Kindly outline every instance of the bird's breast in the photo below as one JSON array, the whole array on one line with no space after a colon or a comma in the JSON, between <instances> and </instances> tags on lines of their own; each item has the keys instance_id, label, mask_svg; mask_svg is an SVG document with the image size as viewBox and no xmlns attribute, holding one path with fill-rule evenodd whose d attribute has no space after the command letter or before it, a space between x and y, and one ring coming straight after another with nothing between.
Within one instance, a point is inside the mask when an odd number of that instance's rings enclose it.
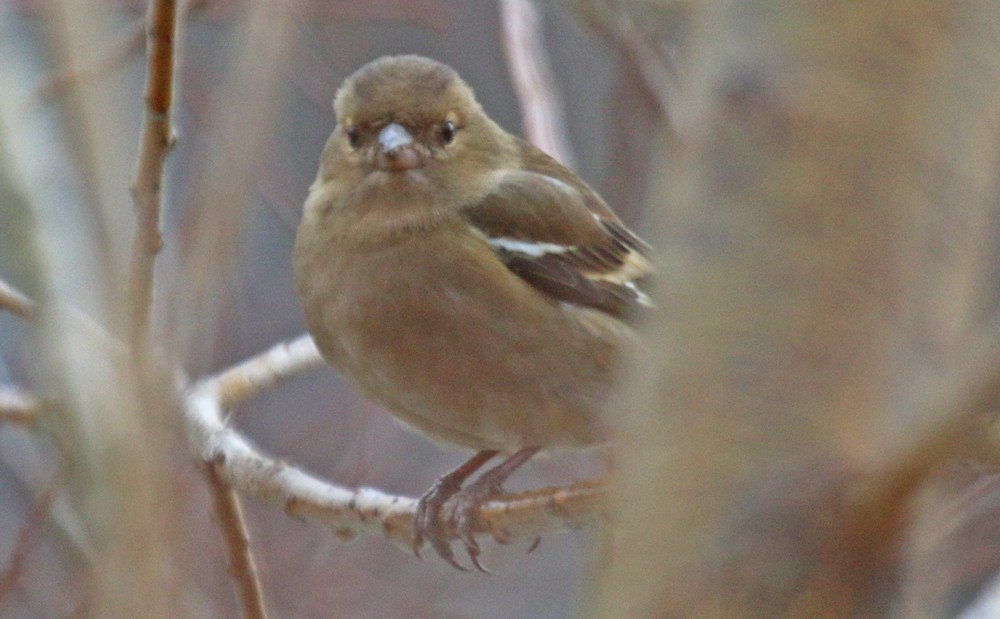
<instances>
[{"instance_id":1,"label":"bird's breast","mask_svg":"<svg viewBox=\"0 0 1000 619\"><path fill-rule=\"evenodd\" d=\"M444 229L364 254L338 254L336 246L316 259L328 261L323 270L335 274L322 295L300 290L312 333L325 357L352 382L408 424L441 441L475 448L517 449L528 445L577 444L591 441L593 417L609 383L609 346L567 320L556 305L546 302L506 270L479 238Z\"/></svg>"}]
</instances>

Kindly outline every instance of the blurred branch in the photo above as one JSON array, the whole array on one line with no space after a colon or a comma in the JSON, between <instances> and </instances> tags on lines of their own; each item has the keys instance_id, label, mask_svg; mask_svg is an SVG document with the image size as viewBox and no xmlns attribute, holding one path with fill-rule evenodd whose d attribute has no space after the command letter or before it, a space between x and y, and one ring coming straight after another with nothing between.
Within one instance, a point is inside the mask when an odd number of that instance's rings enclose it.
<instances>
[{"instance_id":1,"label":"blurred branch","mask_svg":"<svg viewBox=\"0 0 1000 619\"><path fill-rule=\"evenodd\" d=\"M548 60L539 26L539 12L530 0L500 0L504 49L514 89L520 102L523 133L529 141L568 167L574 167L572 152L563 122L562 103L555 87L555 82Z\"/></svg>"},{"instance_id":2,"label":"blurred branch","mask_svg":"<svg viewBox=\"0 0 1000 619\"><path fill-rule=\"evenodd\" d=\"M123 64L132 54L141 48L144 32L143 24L137 24L135 28L119 41L115 43L112 49L100 61L84 67L59 71L53 74L39 85L37 91L37 96L43 99L55 96L74 83L83 80L99 78L106 75Z\"/></svg>"},{"instance_id":3,"label":"blurred branch","mask_svg":"<svg viewBox=\"0 0 1000 619\"><path fill-rule=\"evenodd\" d=\"M238 588L244 619L267 619L258 571L249 546L249 534L238 497L232 489L220 476L212 463L204 462L201 468L208 485L219 526L222 530L230 568L229 572Z\"/></svg>"},{"instance_id":4,"label":"blurred branch","mask_svg":"<svg viewBox=\"0 0 1000 619\"><path fill-rule=\"evenodd\" d=\"M0 422L10 422L21 425L30 425L36 420L41 409L41 402L36 398L15 387L0 387Z\"/></svg>"},{"instance_id":5,"label":"blurred branch","mask_svg":"<svg viewBox=\"0 0 1000 619\"><path fill-rule=\"evenodd\" d=\"M136 230L133 242L128 291L129 307L130 340L133 350L146 337L151 313L155 259L163 244L160 228L161 192L164 162L174 140L170 118L173 90L174 56L174 41L176 33L176 0L156 0L149 5L147 37L149 49L145 98L146 110L140 145L140 157L133 183L131 188L136 211Z\"/></svg>"},{"instance_id":6,"label":"blurred branch","mask_svg":"<svg viewBox=\"0 0 1000 619\"><path fill-rule=\"evenodd\" d=\"M619 36L622 47L631 63L637 68L649 95L656 102L668 125L672 126L671 103L677 99L677 79L671 64L655 43L647 39L646 35L627 16L618 25Z\"/></svg>"},{"instance_id":7,"label":"blurred branch","mask_svg":"<svg viewBox=\"0 0 1000 619\"><path fill-rule=\"evenodd\" d=\"M381 535L407 549L412 548L414 537L413 522L417 499L391 495L369 488L350 489L324 481L298 468L263 454L223 421L223 409L255 395L297 372L320 365L321 360L310 338L303 336L289 343L280 345L216 376L201 381L188 391L185 401L185 411L191 447L202 462L213 464L216 475L237 490L259 499L282 505L290 515L312 519L325 524L341 539L352 539L362 534ZM477 519L477 532L489 532L503 541L527 538L592 525L600 519L599 505L604 495L603 483L590 480L565 488L550 488L502 497L485 505Z\"/></svg>"},{"instance_id":8,"label":"blurred branch","mask_svg":"<svg viewBox=\"0 0 1000 619\"><path fill-rule=\"evenodd\" d=\"M290 57L297 46L296 15L289 4L259 0L248 4L233 50L234 62L222 87L216 88L217 98L203 125L209 133L199 138L206 146L204 171L185 191L187 198L177 235L177 253L181 256L178 273L166 291L172 299L165 318L170 347L189 365L209 362L217 321L230 321L232 316L224 313L222 308L231 301L232 283L236 277L235 264L244 251L246 224L253 219L248 211L255 198L252 192L259 182L269 155L275 151L275 132L283 113L282 103L288 91L286 82Z\"/></svg>"},{"instance_id":9,"label":"blurred branch","mask_svg":"<svg viewBox=\"0 0 1000 619\"><path fill-rule=\"evenodd\" d=\"M656 28L649 25L644 29L636 20L637 16L628 10L628 5L622 6L611 3L589 2L576 2L577 14L591 27L620 49L639 75L646 94L653 100L668 123L672 127L672 108L677 105L679 84L676 66L666 43L662 40L667 35L656 32Z\"/></svg>"},{"instance_id":10,"label":"blurred branch","mask_svg":"<svg viewBox=\"0 0 1000 619\"><path fill-rule=\"evenodd\" d=\"M9 284L0 279L0 309L5 310L22 317L28 319L34 318L36 306L33 300Z\"/></svg>"},{"instance_id":11,"label":"blurred branch","mask_svg":"<svg viewBox=\"0 0 1000 619\"><path fill-rule=\"evenodd\" d=\"M972 332L962 347L965 353L960 366L952 369L940 379L927 400L922 402L912 417L921 423L915 423L906 436L899 438L895 449L887 449L879 453L880 459L871 468L882 475L872 489L880 495L904 494L912 489L942 463L957 456L972 459L980 463L1000 464L1000 450L984 416L994 419L1000 404L1000 313Z\"/></svg>"},{"instance_id":12,"label":"blurred branch","mask_svg":"<svg viewBox=\"0 0 1000 619\"><path fill-rule=\"evenodd\" d=\"M942 463L988 446L972 415L996 404L999 341L964 339L976 329L993 280L985 266L994 257L998 117L977 103L1000 94L1000 67L994 30L998 5L984 0L956 4L828 3L793 5L762 0L739 3L671 2L691 6L690 43L681 65L684 95L675 108L680 156L654 169L653 210L671 269L653 299L670 299L670 310L653 317L642 334L644 343L623 390L622 437L610 540L616 554L603 574L601 619L674 616L782 617L883 615L951 616L971 588L956 588L940 599L941 608L907 614L901 586L922 566L929 584L942 578L940 565L917 565L911 524L921 511L935 507L925 490L944 473Z\"/></svg>"},{"instance_id":13,"label":"blurred branch","mask_svg":"<svg viewBox=\"0 0 1000 619\"><path fill-rule=\"evenodd\" d=\"M0 573L0 608L7 596L15 587L18 579L24 571L25 562L41 527L48 519L51 506L54 499L59 480L54 478L41 492L35 500L19 531L5 568Z\"/></svg>"}]
</instances>

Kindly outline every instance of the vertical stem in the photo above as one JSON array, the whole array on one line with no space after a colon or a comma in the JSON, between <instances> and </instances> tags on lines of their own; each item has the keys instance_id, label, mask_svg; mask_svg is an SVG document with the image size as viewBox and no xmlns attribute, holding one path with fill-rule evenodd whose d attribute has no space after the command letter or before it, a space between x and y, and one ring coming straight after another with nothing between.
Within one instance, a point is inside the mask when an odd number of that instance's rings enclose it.
<instances>
[{"instance_id":1,"label":"vertical stem","mask_svg":"<svg viewBox=\"0 0 1000 619\"><path fill-rule=\"evenodd\" d=\"M229 565L230 574L237 587L244 619L267 619L258 572L249 544L249 534L237 494L221 477L212 463L204 463L202 467L212 499L213 509L222 533Z\"/></svg>"},{"instance_id":2,"label":"vertical stem","mask_svg":"<svg viewBox=\"0 0 1000 619\"><path fill-rule=\"evenodd\" d=\"M136 211L136 228L133 242L129 281L129 334L133 352L147 340L153 296L153 273L156 257L163 244L160 223L163 167L166 157L173 143L173 136L170 117L172 103L176 28L176 0L156 0L150 4L147 20L148 54L147 78L145 95L146 109L140 144L139 160L131 189Z\"/></svg>"},{"instance_id":3,"label":"vertical stem","mask_svg":"<svg viewBox=\"0 0 1000 619\"><path fill-rule=\"evenodd\" d=\"M555 81L548 60L539 26L539 11L530 0L500 0L504 49L513 85L521 106L523 131L526 139L568 167L573 167L574 163L571 149L563 121L562 103L554 86Z\"/></svg>"}]
</instances>

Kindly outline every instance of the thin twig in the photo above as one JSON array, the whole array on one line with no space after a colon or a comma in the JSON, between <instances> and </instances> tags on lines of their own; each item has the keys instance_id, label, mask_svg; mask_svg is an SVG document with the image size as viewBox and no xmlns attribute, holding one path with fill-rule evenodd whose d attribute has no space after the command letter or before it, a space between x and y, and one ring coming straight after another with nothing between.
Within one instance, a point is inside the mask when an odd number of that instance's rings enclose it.
<instances>
[{"instance_id":1,"label":"thin twig","mask_svg":"<svg viewBox=\"0 0 1000 619\"><path fill-rule=\"evenodd\" d=\"M214 464L205 461L200 468L206 478L218 524L223 533L230 571L239 593L244 619L267 619L258 571L249 546L249 535L239 498L233 490L220 476Z\"/></svg>"},{"instance_id":2,"label":"thin twig","mask_svg":"<svg viewBox=\"0 0 1000 619\"><path fill-rule=\"evenodd\" d=\"M504 50L513 85L521 106L523 132L526 139L568 167L574 167L572 152L566 133L560 97L554 87L555 81L550 67L539 27L539 15L537 9L530 0L501 0Z\"/></svg>"},{"instance_id":3,"label":"thin twig","mask_svg":"<svg viewBox=\"0 0 1000 619\"><path fill-rule=\"evenodd\" d=\"M174 42L176 34L176 0L156 0L149 5L148 22L148 57L146 90L145 95L146 109L140 145L140 157L131 189L136 212L136 229L133 241L128 290L129 298L130 342L134 351L147 338L152 304L154 261L163 244L160 221L164 161L174 142L170 116L172 103L174 64Z\"/></svg>"},{"instance_id":4,"label":"thin twig","mask_svg":"<svg viewBox=\"0 0 1000 619\"><path fill-rule=\"evenodd\" d=\"M391 495L369 488L350 489L325 481L298 468L264 454L222 420L224 408L250 397L301 370L319 364L319 355L309 337L302 337L287 344L283 344L220 374L202 381L189 390L185 399L185 411L190 445L201 462L214 463L217 475L241 493L283 506L289 514L322 522L342 539L352 539L360 535L381 535L407 549L412 548L414 537L413 522L417 499ZM602 518L600 506L604 496L603 482L590 480L565 488L550 488L514 495L506 495L483 506L477 519L477 533L489 533L503 540L532 539L536 536L593 525ZM455 537L449 523L443 522L448 534Z\"/></svg>"},{"instance_id":5,"label":"thin twig","mask_svg":"<svg viewBox=\"0 0 1000 619\"><path fill-rule=\"evenodd\" d=\"M9 422L27 426L35 422L41 409L41 403L38 399L16 387L0 387L0 423Z\"/></svg>"},{"instance_id":6,"label":"thin twig","mask_svg":"<svg viewBox=\"0 0 1000 619\"><path fill-rule=\"evenodd\" d=\"M0 309L5 310L27 319L31 319L35 317L36 306L33 300L3 280L0 280Z\"/></svg>"}]
</instances>

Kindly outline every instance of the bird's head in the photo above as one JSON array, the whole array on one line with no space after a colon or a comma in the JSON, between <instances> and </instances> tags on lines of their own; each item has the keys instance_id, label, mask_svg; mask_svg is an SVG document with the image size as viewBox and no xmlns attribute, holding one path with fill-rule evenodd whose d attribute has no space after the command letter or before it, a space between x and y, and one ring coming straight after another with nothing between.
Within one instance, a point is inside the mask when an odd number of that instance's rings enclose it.
<instances>
[{"instance_id":1,"label":"bird's head","mask_svg":"<svg viewBox=\"0 0 1000 619\"><path fill-rule=\"evenodd\" d=\"M349 173L359 178L373 174L385 182L395 178L420 179L434 181L447 174L451 186L462 186L456 175L474 178L495 165L505 146L506 134L487 117L476 100L470 87L449 67L437 61L413 55L383 57L362 67L344 81L334 100L337 126L327 146L330 175Z\"/></svg>"}]
</instances>

